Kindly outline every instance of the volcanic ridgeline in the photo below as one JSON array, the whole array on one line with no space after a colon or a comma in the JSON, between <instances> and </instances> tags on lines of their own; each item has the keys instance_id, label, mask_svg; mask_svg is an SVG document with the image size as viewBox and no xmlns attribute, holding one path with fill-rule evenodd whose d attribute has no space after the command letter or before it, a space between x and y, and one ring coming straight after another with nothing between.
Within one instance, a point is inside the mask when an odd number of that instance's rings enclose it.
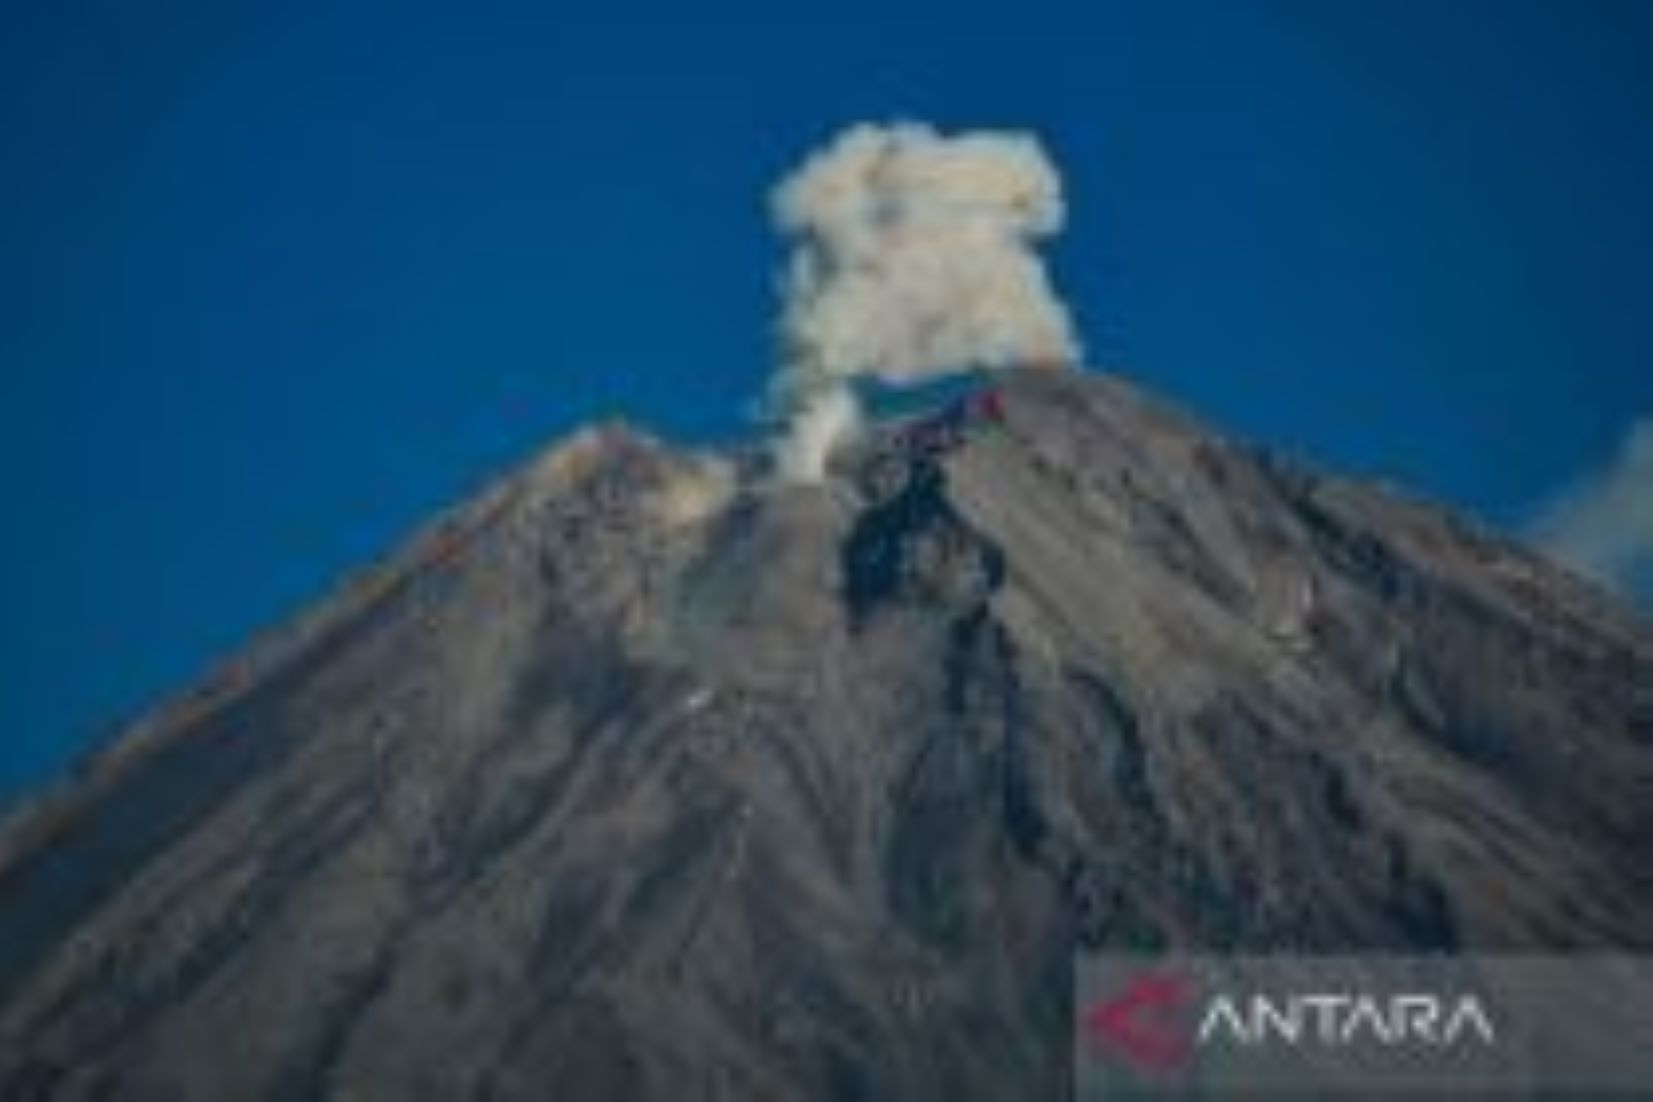
<instances>
[{"instance_id":1,"label":"volcanic ridgeline","mask_svg":"<svg viewBox=\"0 0 1653 1102\"><path fill-rule=\"evenodd\" d=\"M918 448L898 429L878 430L819 486L763 486L729 456L674 449L620 426L589 429L507 476L297 621L256 643L191 694L143 719L94 761L14 814L0 835L0 1098L1060 1098L1067 1089L1071 973L1079 955L1111 947L1260 950L1648 948L1653 929L1653 632L1629 609L1527 552L1438 509L1236 444L1112 378L1028 371L998 379L1002 417Z\"/></svg>"}]
</instances>

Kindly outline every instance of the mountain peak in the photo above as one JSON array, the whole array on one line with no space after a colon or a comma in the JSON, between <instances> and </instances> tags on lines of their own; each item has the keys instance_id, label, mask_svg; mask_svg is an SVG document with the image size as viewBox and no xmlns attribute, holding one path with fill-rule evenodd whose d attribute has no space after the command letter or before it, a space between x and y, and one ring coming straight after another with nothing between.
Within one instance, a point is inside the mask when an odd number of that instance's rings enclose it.
<instances>
[{"instance_id":1,"label":"mountain peak","mask_svg":"<svg viewBox=\"0 0 1653 1102\"><path fill-rule=\"evenodd\" d=\"M97 764L8 830L0 859L0 1094L197 1096L558 1097L999 1097L1061 1094L1066 1067L1068 978L1085 952L1119 946L1270 950L1646 947L1653 890L1644 844L1653 823L1653 634L1593 589L1449 514L1237 444L1116 379L1031 371L990 378L986 391L926 417L873 427L819 485L772 484L736 456L674 448L617 423L582 431L510 473L300 619L229 662L210 685L140 723Z\"/></svg>"}]
</instances>

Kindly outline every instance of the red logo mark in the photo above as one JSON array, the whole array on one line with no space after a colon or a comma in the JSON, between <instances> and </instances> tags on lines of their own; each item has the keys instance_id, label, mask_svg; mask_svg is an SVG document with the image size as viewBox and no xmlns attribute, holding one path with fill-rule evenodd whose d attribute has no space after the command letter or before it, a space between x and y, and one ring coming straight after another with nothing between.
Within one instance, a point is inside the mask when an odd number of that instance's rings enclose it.
<instances>
[{"instance_id":1,"label":"red logo mark","mask_svg":"<svg viewBox=\"0 0 1653 1102\"><path fill-rule=\"evenodd\" d=\"M1093 1042L1114 1053L1139 1070L1164 1073L1178 1069L1188 1061L1191 1048L1187 1025L1179 1011L1190 1003L1192 988L1186 977L1168 973L1151 973L1137 976L1119 996L1091 1005L1084 1015L1085 1032Z\"/></svg>"}]
</instances>

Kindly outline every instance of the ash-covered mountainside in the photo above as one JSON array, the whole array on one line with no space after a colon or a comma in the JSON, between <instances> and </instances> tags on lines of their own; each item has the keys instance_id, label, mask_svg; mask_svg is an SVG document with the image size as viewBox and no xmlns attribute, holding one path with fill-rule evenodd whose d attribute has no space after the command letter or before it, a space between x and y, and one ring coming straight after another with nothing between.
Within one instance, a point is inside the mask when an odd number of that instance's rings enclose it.
<instances>
[{"instance_id":1,"label":"ash-covered mountainside","mask_svg":"<svg viewBox=\"0 0 1653 1102\"><path fill-rule=\"evenodd\" d=\"M589 430L506 479L291 627L270 636L15 817L0 835L0 1098L237 1099L1042 1098L1068 1091L1069 985L1075 954L1107 945L1274 949L1653 947L1653 632L1629 610L1530 555L1431 508L1239 447L1112 379L1027 371L1001 381L1002 413L939 440L886 430L820 486L760 487L720 456L676 451L620 428Z\"/></svg>"}]
</instances>

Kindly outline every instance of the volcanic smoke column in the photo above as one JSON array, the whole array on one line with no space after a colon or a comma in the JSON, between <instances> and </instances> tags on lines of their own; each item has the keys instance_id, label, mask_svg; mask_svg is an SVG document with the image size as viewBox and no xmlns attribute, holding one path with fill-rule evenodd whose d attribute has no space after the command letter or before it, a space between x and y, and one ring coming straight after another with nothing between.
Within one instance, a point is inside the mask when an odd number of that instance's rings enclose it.
<instances>
[{"instance_id":1,"label":"volcanic smoke column","mask_svg":"<svg viewBox=\"0 0 1653 1102\"><path fill-rule=\"evenodd\" d=\"M1036 139L1026 134L987 130L946 136L921 123L852 126L810 157L776 189L773 200L776 228L796 243L784 275L783 361L770 387L770 400L786 424L776 457L785 476L804 481L820 479L834 447L853 432L859 416L853 380L868 376L897 386L979 368L1076 364L1081 354L1066 307L1054 293L1035 244L1061 230L1064 211L1058 174Z\"/></svg>"}]
</instances>

